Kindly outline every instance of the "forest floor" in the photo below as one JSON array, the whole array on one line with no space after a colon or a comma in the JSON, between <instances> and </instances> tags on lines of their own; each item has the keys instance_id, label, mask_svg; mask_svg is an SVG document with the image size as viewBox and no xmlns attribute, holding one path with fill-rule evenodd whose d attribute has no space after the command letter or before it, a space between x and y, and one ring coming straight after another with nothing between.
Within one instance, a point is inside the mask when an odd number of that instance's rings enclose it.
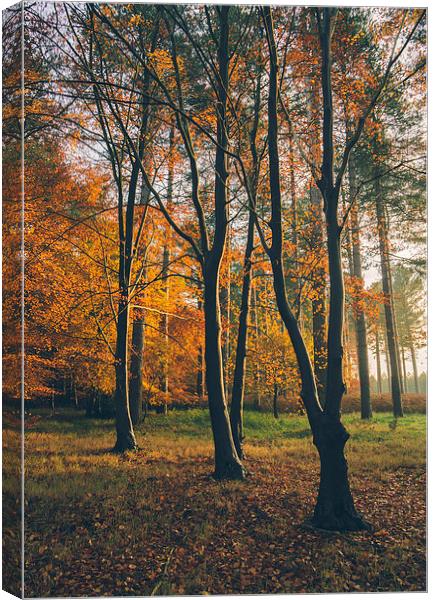
<instances>
[{"instance_id":1,"label":"forest floor","mask_svg":"<svg viewBox=\"0 0 433 600\"><path fill-rule=\"evenodd\" d=\"M370 422L362 422L355 414L343 418L352 436L346 447L356 505L375 529L371 532L336 534L314 531L303 524L313 509L318 481L318 461L305 417L286 415L277 420L270 414L246 412L246 465L250 473L246 481L222 483L212 480L212 443L207 410L171 411L167 417L152 414L136 433L141 450L122 457L107 452L114 443L113 422L87 419L81 413L65 412L52 416L35 413L26 420L26 522L25 597L128 595L324 592L426 590L425 553L425 415L412 414L396 422L389 414L379 414ZM4 438L7 449L10 430Z\"/></svg>"}]
</instances>

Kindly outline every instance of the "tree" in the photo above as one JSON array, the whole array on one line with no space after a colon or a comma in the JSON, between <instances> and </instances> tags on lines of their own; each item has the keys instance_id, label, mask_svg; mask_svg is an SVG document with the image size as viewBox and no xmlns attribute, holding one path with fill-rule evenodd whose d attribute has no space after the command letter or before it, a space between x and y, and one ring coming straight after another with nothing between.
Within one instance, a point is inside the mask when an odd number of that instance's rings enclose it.
<instances>
[{"instance_id":1,"label":"tree","mask_svg":"<svg viewBox=\"0 0 433 600\"><path fill-rule=\"evenodd\" d=\"M275 292L279 310L291 338L297 358L303 386L301 393L313 433L313 439L319 453L321 464L321 474L318 498L312 522L317 526L329 529L357 529L367 527L355 509L349 484L344 448L349 435L341 422L340 413L341 401L345 388L343 380L343 350L342 343L344 296L344 287L341 258L341 226L338 213L340 189L351 152L361 135L367 118L376 104L388 80L390 71L408 43L423 15L419 17L406 42L397 54L391 56L382 79L360 118L356 120L354 131L346 141L339 169L334 174L334 116L332 90L332 73L331 44L335 23L335 12L331 9L316 10L321 56L321 75L323 110L322 127L322 160L317 184L322 194L327 225L327 240L330 286L326 399L324 411L320 406L314 377L305 344L287 300L282 265L281 244L282 234L280 178L279 171L277 105L277 77L278 61L273 29L271 8L262 8L269 49L270 65L268 107L268 133L269 173L272 215L270 222L272 233L272 245L268 246L262 231L261 240L272 264Z\"/></svg>"}]
</instances>

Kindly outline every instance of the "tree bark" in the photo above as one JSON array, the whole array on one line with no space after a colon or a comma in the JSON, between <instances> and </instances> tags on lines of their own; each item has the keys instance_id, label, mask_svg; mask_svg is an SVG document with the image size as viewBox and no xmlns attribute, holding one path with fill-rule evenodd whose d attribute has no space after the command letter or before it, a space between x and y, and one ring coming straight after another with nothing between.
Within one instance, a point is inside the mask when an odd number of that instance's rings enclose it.
<instances>
[{"instance_id":1,"label":"tree bark","mask_svg":"<svg viewBox=\"0 0 433 600\"><path fill-rule=\"evenodd\" d=\"M274 383L273 398L273 414L274 418L278 419L279 418L278 401L278 394L279 392L277 383Z\"/></svg>"},{"instance_id":2,"label":"tree bark","mask_svg":"<svg viewBox=\"0 0 433 600\"><path fill-rule=\"evenodd\" d=\"M385 315L387 343L389 354L391 377L391 389L394 417L403 417L403 410L401 394L401 386L399 374L398 357L398 351L396 339L395 320L393 313L393 304L391 284L391 276L388 259L387 259L389 244L383 199L380 187L380 182L379 177L375 180L375 203L379 240L382 278L382 289L386 299L384 307Z\"/></svg>"},{"instance_id":3,"label":"tree bark","mask_svg":"<svg viewBox=\"0 0 433 600\"><path fill-rule=\"evenodd\" d=\"M376 351L376 364L377 386L377 393L382 396L382 374L381 370L380 347L379 332L377 328L375 335Z\"/></svg>"},{"instance_id":4,"label":"tree bark","mask_svg":"<svg viewBox=\"0 0 433 600\"><path fill-rule=\"evenodd\" d=\"M199 343L198 351L197 364L196 389L197 395L200 401L202 401L204 397L204 392L203 359L203 348L201 343ZM201 296L202 290L200 283L199 291L198 306L198 310L201 312L203 309L203 304Z\"/></svg>"},{"instance_id":5,"label":"tree bark","mask_svg":"<svg viewBox=\"0 0 433 600\"><path fill-rule=\"evenodd\" d=\"M312 524L320 529L344 531L355 531L365 529L369 527L358 513L355 508L349 483L347 462L344 453L344 448L349 436L341 422L332 418L329 422L325 422L315 435L314 442L319 452L321 469L319 491L317 501L312 519Z\"/></svg>"},{"instance_id":6,"label":"tree bark","mask_svg":"<svg viewBox=\"0 0 433 600\"><path fill-rule=\"evenodd\" d=\"M407 378L406 365L404 350L404 346L400 346L401 355L401 359L403 376L403 392L407 394L408 392Z\"/></svg>"},{"instance_id":7,"label":"tree bark","mask_svg":"<svg viewBox=\"0 0 433 600\"><path fill-rule=\"evenodd\" d=\"M247 241L245 251L243 271L242 291L237 342L234 374L233 381L232 399L230 410L230 418L233 440L238 454L241 459L243 458L243 414L245 379L246 353L247 349L248 317L249 313L251 289L251 274L252 270L251 257L253 249L254 239L254 216L251 211L249 218Z\"/></svg>"},{"instance_id":8,"label":"tree bark","mask_svg":"<svg viewBox=\"0 0 433 600\"><path fill-rule=\"evenodd\" d=\"M410 348L413 371L413 372L415 391L418 395L420 391L419 389L419 385L418 372L417 366L415 349L412 340L410 342Z\"/></svg>"},{"instance_id":9,"label":"tree bark","mask_svg":"<svg viewBox=\"0 0 433 600\"><path fill-rule=\"evenodd\" d=\"M135 450L137 446L132 423L129 404L128 373L128 352L129 304L128 291L124 289L119 302L118 314L115 369L116 377L115 403L116 411L116 429L117 437L114 451L121 452L128 450Z\"/></svg>"},{"instance_id":10,"label":"tree bark","mask_svg":"<svg viewBox=\"0 0 433 600\"><path fill-rule=\"evenodd\" d=\"M163 292L165 299L166 310L162 316L161 328L164 336L164 345L162 377L162 389L164 401L164 414L168 415L169 393L169 315L167 314L170 291L170 281L168 277L168 273L171 253L171 227L166 222L165 233L165 240L163 252L162 270L161 274L163 278ZM174 162L173 163L174 140L174 128L170 128L170 139L167 184L167 210L170 214L172 210L173 196Z\"/></svg>"},{"instance_id":11,"label":"tree bark","mask_svg":"<svg viewBox=\"0 0 433 600\"><path fill-rule=\"evenodd\" d=\"M247 352L248 320L250 307L252 268L251 258L254 246L254 228L255 216L253 211L255 207L259 172L259 165L256 141L260 112L261 84L261 77L259 73L255 94L255 105L253 125L250 134L250 149L253 161L251 178L252 204L249 213L247 239L244 256L243 269L242 290L237 341L231 405L230 410L230 419L234 443L239 457L243 459L243 414L245 383L246 356Z\"/></svg>"},{"instance_id":12,"label":"tree bark","mask_svg":"<svg viewBox=\"0 0 433 600\"><path fill-rule=\"evenodd\" d=\"M239 479L244 477L244 470L237 454L233 440L225 398L221 344L221 324L218 289L218 274L208 270L205 274L204 296L205 330L205 351L206 381L210 414L215 448L215 469L214 476L218 479Z\"/></svg>"},{"instance_id":13,"label":"tree bark","mask_svg":"<svg viewBox=\"0 0 433 600\"><path fill-rule=\"evenodd\" d=\"M326 274L321 260L319 265L314 271L313 288L314 292L312 302L311 300L312 310L313 345L314 349L314 369L320 401L323 407L325 405L326 385L327 352L326 329ZM321 257L323 250L324 243L323 228L323 216L321 196L320 192L317 187L312 185L310 189L310 196L313 224L313 238L312 242L317 252Z\"/></svg>"},{"instance_id":14,"label":"tree bark","mask_svg":"<svg viewBox=\"0 0 433 600\"><path fill-rule=\"evenodd\" d=\"M261 383L260 372L260 366L258 358L259 338L258 313L257 300L257 289L256 284L252 284L252 304L253 320L255 336L255 349L254 372L254 405L255 409L259 411L261 408L261 394L260 387Z\"/></svg>"},{"instance_id":15,"label":"tree bark","mask_svg":"<svg viewBox=\"0 0 433 600\"><path fill-rule=\"evenodd\" d=\"M361 419L369 419L372 417L368 355L367 332L365 316L361 303L357 302L355 309L355 326L359 377L361 400ZM353 270L353 274L357 281L359 288L357 293L361 293L364 289L364 284L361 259L361 245L359 229L358 209L355 198L356 190L356 180L353 157L349 158L349 180L350 200L352 204L351 215Z\"/></svg>"},{"instance_id":16,"label":"tree bark","mask_svg":"<svg viewBox=\"0 0 433 600\"><path fill-rule=\"evenodd\" d=\"M227 126L227 111L229 75L229 52L228 48L229 30L228 18L230 7L226 5L218 8L219 27L218 62L217 140L215 159L215 226L213 244L211 250L205 254L203 265L205 332L205 351L206 381L210 414L215 448L215 479L242 479L246 475L234 444L226 402L221 345L221 314L219 300L219 275L223 253L225 249L228 223L228 203L227 199L228 179L228 159L226 151L228 147Z\"/></svg>"},{"instance_id":17,"label":"tree bark","mask_svg":"<svg viewBox=\"0 0 433 600\"><path fill-rule=\"evenodd\" d=\"M144 311L140 310L136 310L134 316L132 332L131 359L130 373L129 390L130 406L131 420L133 425L139 424L143 419L143 404L142 381L142 372L144 345L145 321Z\"/></svg>"}]
</instances>

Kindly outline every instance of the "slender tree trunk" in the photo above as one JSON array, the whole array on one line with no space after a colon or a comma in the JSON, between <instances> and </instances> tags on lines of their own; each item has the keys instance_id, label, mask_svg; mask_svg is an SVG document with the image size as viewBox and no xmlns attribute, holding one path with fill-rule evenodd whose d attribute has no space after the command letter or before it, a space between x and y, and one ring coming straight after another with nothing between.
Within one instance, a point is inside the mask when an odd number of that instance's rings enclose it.
<instances>
[{"instance_id":1,"label":"slender tree trunk","mask_svg":"<svg viewBox=\"0 0 433 600\"><path fill-rule=\"evenodd\" d=\"M131 359L129 390L131 421L133 425L139 424L143 418L143 404L142 381L142 372L144 345L145 319L144 311L135 309L132 332Z\"/></svg>"},{"instance_id":2,"label":"slender tree trunk","mask_svg":"<svg viewBox=\"0 0 433 600\"><path fill-rule=\"evenodd\" d=\"M204 365L203 360L203 347L200 341L198 349L197 368L196 387L196 391L200 402L203 401L204 395L204 378L203 369ZM200 284L199 293L200 295L198 299L198 310L201 312L203 309L203 305L201 295L201 286Z\"/></svg>"},{"instance_id":3,"label":"slender tree trunk","mask_svg":"<svg viewBox=\"0 0 433 600\"><path fill-rule=\"evenodd\" d=\"M127 450L133 450L137 448L130 412L129 402L128 375L128 340L129 318L129 308L128 287L121 295L119 302L117 329L116 354L116 362L115 366L116 378L115 403L116 409L116 428L117 438L114 450L119 452L123 452Z\"/></svg>"},{"instance_id":4,"label":"slender tree trunk","mask_svg":"<svg viewBox=\"0 0 433 600\"><path fill-rule=\"evenodd\" d=\"M227 126L227 111L229 76L229 6L225 5L218 9L219 27L218 54L218 70L217 137L218 142L215 158L215 227L213 243L210 251L206 252L203 262L205 331L205 351L206 381L211 422L215 448L215 479L243 479L245 473L234 444L226 402L221 344L221 323L219 274L226 241L228 222L228 159L226 151L228 147Z\"/></svg>"},{"instance_id":5,"label":"slender tree trunk","mask_svg":"<svg viewBox=\"0 0 433 600\"><path fill-rule=\"evenodd\" d=\"M406 365L404 350L403 346L400 347L401 353L401 357L403 376L403 392L407 394L408 392L407 378Z\"/></svg>"},{"instance_id":6,"label":"slender tree trunk","mask_svg":"<svg viewBox=\"0 0 433 600\"><path fill-rule=\"evenodd\" d=\"M415 393L419 394L419 388L418 371L417 367L416 358L415 347L414 347L412 331L407 317L409 310L406 297L403 293L402 298L404 310L404 323L409 349L411 354L411 358L413 371L414 385L414 389Z\"/></svg>"},{"instance_id":7,"label":"slender tree trunk","mask_svg":"<svg viewBox=\"0 0 433 600\"><path fill-rule=\"evenodd\" d=\"M327 349L326 334L326 275L322 259L319 266L315 268L312 283L314 293L312 301L312 316L314 359L314 371L316 379L319 396L322 406L325 404L326 386ZM310 195L313 225L313 243L317 253L321 256L323 252L324 243L323 230L323 219L322 200L320 192L317 187L313 186L310 189Z\"/></svg>"},{"instance_id":8,"label":"slender tree trunk","mask_svg":"<svg viewBox=\"0 0 433 600\"><path fill-rule=\"evenodd\" d=\"M162 389L164 400L164 414L168 415L169 389L169 355L168 357L169 349L169 316L165 312L162 316L162 330L164 338L163 366L162 381ZM170 259L170 253L169 242L165 243L163 254L162 273L166 278L168 273L168 267ZM169 281L167 277L164 281L163 292L165 296L166 307L168 307L168 303L170 291Z\"/></svg>"},{"instance_id":9,"label":"slender tree trunk","mask_svg":"<svg viewBox=\"0 0 433 600\"><path fill-rule=\"evenodd\" d=\"M256 410L261 410L261 392L260 388L261 384L259 356L259 333L258 318L257 295L257 283L256 281L252 287L252 305L253 319L255 339L255 348L254 371L254 406Z\"/></svg>"},{"instance_id":10,"label":"slender tree trunk","mask_svg":"<svg viewBox=\"0 0 433 600\"><path fill-rule=\"evenodd\" d=\"M403 412L399 371L399 361L395 327L395 319L393 313L393 304L391 282L391 274L389 268L389 263L387 259L389 244L384 207L379 178L375 179L375 201L377 222L379 238L382 279L382 289L386 299L384 307L385 313L386 331L389 353L391 376L391 388L393 407L393 412L395 417L403 417Z\"/></svg>"},{"instance_id":11,"label":"slender tree trunk","mask_svg":"<svg viewBox=\"0 0 433 600\"><path fill-rule=\"evenodd\" d=\"M275 381L274 385L273 396L273 414L274 418L278 419L279 418L278 401L278 396L279 392L278 385Z\"/></svg>"},{"instance_id":12,"label":"slender tree trunk","mask_svg":"<svg viewBox=\"0 0 433 600\"><path fill-rule=\"evenodd\" d=\"M165 233L165 240L163 252L162 270L163 284L163 293L165 297L165 304L166 308L162 318L161 326L164 338L163 366L162 381L162 389L164 400L164 414L168 415L169 391L169 315L167 315L170 292L170 281L168 277L168 273L171 254L171 228L166 222ZM167 183L167 211L171 214L173 199L173 189L174 167L173 157L174 145L174 128L172 127L170 131L170 140Z\"/></svg>"},{"instance_id":13,"label":"slender tree trunk","mask_svg":"<svg viewBox=\"0 0 433 600\"><path fill-rule=\"evenodd\" d=\"M251 290L251 274L252 270L251 259L254 241L254 216L251 211L249 218L247 241L245 251L243 271L242 291L236 352L235 367L233 381L232 399L230 410L230 419L234 443L238 454L241 459L243 458L243 412L245 381L245 372L247 345L248 319Z\"/></svg>"},{"instance_id":14,"label":"slender tree trunk","mask_svg":"<svg viewBox=\"0 0 433 600\"><path fill-rule=\"evenodd\" d=\"M381 370L380 347L379 332L377 328L375 335L376 351L376 363L377 385L377 393L382 396L382 374Z\"/></svg>"},{"instance_id":15,"label":"slender tree trunk","mask_svg":"<svg viewBox=\"0 0 433 600\"><path fill-rule=\"evenodd\" d=\"M410 340L410 348L411 356L413 371L414 385L415 387L415 391L418 395L420 392L419 386L418 371L417 366L415 349L412 340Z\"/></svg>"},{"instance_id":16,"label":"slender tree trunk","mask_svg":"<svg viewBox=\"0 0 433 600\"><path fill-rule=\"evenodd\" d=\"M391 392L391 374L390 361L388 344L386 332L385 330L385 359L386 363L387 379L387 390L390 394Z\"/></svg>"},{"instance_id":17,"label":"slender tree trunk","mask_svg":"<svg viewBox=\"0 0 433 600\"><path fill-rule=\"evenodd\" d=\"M253 212L256 202L259 168L258 156L256 146L256 137L259 123L261 90L261 78L260 73L257 79L255 95L255 107L253 124L250 134L250 149L253 163L251 181L253 206L249 209L248 228L243 267L242 290L237 341L231 405L230 410L230 419L234 443L239 457L243 459L243 415L247 345L248 329L248 319L250 307L252 268L251 258L254 246L254 224L255 216Z\"/></svg>"},{"instance_id":18,"label":"slender tree trunk","mask_svg":"<svg viewBox=\"0 0 433 600\"><path fill-rule=\"evenodd\" d=\"M368 357L367 331L364 311L361 303L357 301L354 314L357 351L359 380L360 382L361 404L361 419L370 419L372 414ZM350 200L352 204L351 213L353 272L355 278L358 286L358 293L362 293L364 286L361 258L361 245L359 229L358 207L355 200L356 188L356 182L353 158L349 158L349 180Z\"/></svg>"}]
</instances>

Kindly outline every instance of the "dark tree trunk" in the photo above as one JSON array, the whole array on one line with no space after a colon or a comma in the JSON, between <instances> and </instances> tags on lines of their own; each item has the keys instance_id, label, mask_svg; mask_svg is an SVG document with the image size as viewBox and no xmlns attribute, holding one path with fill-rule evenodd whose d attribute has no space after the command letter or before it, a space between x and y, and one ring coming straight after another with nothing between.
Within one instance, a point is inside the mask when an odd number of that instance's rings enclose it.
<instances>
[{"instance_id":1,"label":"dark tree trunk","mask_svg":"<svg viewBox=\"0 0 433 600\"><path fill-rule=\"evenodd\" d=\"M203 348L201 343L199 343L198 351L197 364L196 389L197 395L200 401L202 401L204 397L204 373ZM200 282L199 287L199 294L197 308L201 313L203 309L203 304L201 295L202 293L202 286Z\"/></svg>"},{"instance_id":2,"label":"dark tree trunk","mask_svg":"<svg viewBox=\"0 0 433 600\"><path fill-rule=\"evenodd\" d=\"M251 270L252 272L251 258L254 240L254 217L251 211L249 218L247 242L245 252L243 272L242 293L240 310L234 375L233 380L232 400L230 410L230 418L233 440L238 454L241 459L243 458L243 451L242 447L243 439L243 413L245 378L245 371L247 343L248 318L250 301L251 285Z\"/></svg>"},{"instance_id":3,"label":"dark tree trunk","mask_svg":"<svg viewBox=\"0 0 433 600\"><path fill-rule=\"evenodd\" d=\"M399 374L399 362L398 351L395 327L395 319L393 313L393 304L391 282L391 274L389 269L388 254L389 244L385 213L381 191L379 177L375 181L375 200L377 223L378 228L380 252L382 279L382 289L385 296L386 302L384 306L386 327L386 332L391 375L391 390L393 406L393 412L395 417L403 417L403 411L401 393L401 386Z\"/></svg>"},{"instance_id":4,"label":"dark tree trunk","mask_svg":"<svg viewBox=\"0 0 433 600\"><path fill-rule=\"evenodd\" d=\"M328 336L328 370L325 412L321 409L310 359L297 322L288 304L282 262L282 227L280 177L279 170L277 108L278 78L277 70L278 64L273 28L271 7L263 6L263 13L269 48L270 64L268 107L268 128L269 176L272 211L270 225L272 232L272 244L271 248L261 239L271 261L277 305L291 339L297 360L302 382L301 394L313 434L314 442L319 452L322 464L320 489L313 521L314 526L337 530L366 528L365 524L354 508L349 483L344 453L344 446L349 436L340 421L341 398L344 390L342 378L342 338L344 293L340 249L340 229L337 225L338 190L333 185L332 97L330 79L331 9L322 9L324 16L321 25L322 67L322 81L324 104L324 132L323 139L322 192L327 209L329 266L331 283L330 312L329 328L334 336Z\"/></svg>"},{"instance_id":5,"label":"dark tree trunk","mask_svg":"<svg viewBox=\"0 0 433 600\"><path fill-rule=\"evenodd\" d=\"M244 470L237 454L232 435L225 397L221 348L221 326L218 290L218 275L211 271L204 274L204 302L205 324L205 351L206 381L210 414L215 448L215 477L219 479L240 479L244 477Z\"/></svg>"},{"instance_id":6,"label":"dark tree trunk","mask_svg":"<svg viewBox=\"0 0 433 600\"><path fill-rule=\"evenodd\" d=\"M327 352L327 372L325 410L318 424L313 430L314 442L319 452L321 464L320 483L319 492L313 518L314 525L321 528L335 530L356 530L369 528L355 509L349 483L347 465L344 453L344 448L349 436L341 421L341 403L345 388L343 377L343 351L342 340L344 317L345 295L341 255L341 226L338 221L339 196L345 167L341 168L334 182L334 172L333 99L331 77L331 44L335 13L334 8L324 8L317 12L321 52L321 76L323 107L322 138L323 147L321 171L321 178L318 184L323 196L327 227L327 243L330 289Z\"/></svg>"},{"instance_id":7,"label":"dark tree trunk","mask_svg":"<svg viewBox=\"0 0 433 600\"><path fill-rule=\"evenodd\" d=\"M380 351L380 347L379 332L377 329L375 334L376 350L376 364L377 386L377 393L382 396L382 375L381 368Z\"/></svg>"},{"instance_id":8,"label":"dark tree trunk","mask_svg":"<svg viewBox=\"0 0 433 600\"><path fill-rule=\"evenodd\" d=\"M404 351L404 347L402 345L400 349L401 351L401 358L403 377L403 392L407 394L408 392L407 379L406 364Z\"/></svg>"},{"instance_id":9,"label":"dark tree trunk","mask_svg":"<svg viewBox=\"0 0 433 600\"><path fill-rule=\"evenodd\" d=\"M116 430L117 436L114 451L121 452L129 450L135 450L137 447L131 419L129 403L128 374L128 356L127 347L128 343L129 311L128 293L127 291L122 294L119 303L117 330L116 353L115 371L116 375L115 406L116 410Z\"/></svg>"},{"instance_id":10,"label":"dark tree trunk","mask_svg":"<svg viewBox=\"0 0 433 600\"><path fill-rule=\"evenodd\" d=\"M344 447L350 435L339 420L328 420L324 416L323 423L318 428L314 436L314 442L319 453L321 466L318 498L311 521L314 526L324 530L353 531L368 529L369 527L355 509L349 482L347 464L344 453Z\"/></svg>"},{"instance_id":11,"label":"dark tree trunk","mask_svg":"<svg viewBox=\"0 0 433 600\"><path fill-rule=\"evenodd\" d=\"M367 331L364 311L360 302L357 302L354 315L355 325L359 380L360 384L361 402L361 419L370 419L372 414L368 357ZM349 177L350 199L352 204L351 213L353 270L353 274L356 279L356 283L358 287L358 293L362 293L364 286L361 258L361 246L359 229L358 210L355 199L356 191L356 183L353 159L349 159Z\"/></svg>"},{"instance_id":12,"label":"dark tree trunk","mask_svg":"<svg viewBox=\"0 0 433 600\"><path fill-rule=\"evenodd\" d=\"M169 315L165 312L162 316L161 328L164 336L164 356L162 374L162 389L164 400L164 413L166 416L168 412L169 394L169 338ZM170 292L169 267L171 256L171 227L166 223L162 265L163 291L165 298L166 311L168 310L168 305ZM174 128L170 128L169 149L169 155L167 181L167 203L166 205L168 213L172 213L173 201L174 160L173 156L175 139L174 134Z\"/></svg>"},{"instance_id":13,"label":"dark tree trunk","mask_svg":"<svg viewBox=\"0 0 433 600\"><path fill-rule=\"evenodd\" d=\"M145 322L145 317L142 310L136 310L134 316L132 334L131 359L130 372L129 393L131 420L133 425L139 424L143 419L143 404L142 381L142 371L144 344Z\"/></svg>"},{"instance_id":14,"label":"dark tree trunk","mask_svg":"<svg viewBox=\"0 0 433 600\"><path fill-rule=\"evenodd\" d=\"M260 387L261 383L260 374L260 366L258 358L259 338L258 313L257 298L257 292L256 283L252 287L252 305L253 319L255 338L255 348L254 371L254 405L255 409L259 411L261 408L261 394Z\"/></svg>"},{"instance_id":15,"label":"dark tree trunk","mask_svg":"<svg viewBox=\"0 0 433 600\"><path fill-rule=\"evenodd\" d=\"M319 396L322 406L325 406L326 384L327 351L326 332L326 277L325 270L321 263L314 271L314 277L312 285L314 292L312 302L312 316L314 359L314 371L316 379ZM310 195L313 225L313 243L317 253L322 254L324 245L322 207L321 208L322 201L320 191L313 185L310 189Z\"/></svg>"},{"instance_id":16,"label":"dark tree trunk","mask_svg":"<svg viewBox=\"0 0 433 600\"><path fill-rule=\"evenodd\" d=\"M252 188L252 202L254 206L250 208L248 223L248 228L243 267L242 291L237 341L231 405L230 410L230 419L234 443L239 457L243 459L243 410L244 400L248 326L248 319L250 307L252 268L251 258L254 246L254 226L255 216L252 209L255 207L259 172L259 164L256 143L256 137L259 123L261 90L261 78L260 73L257 79L255 95L255 107L253 124L250 134L250 149L252 157L252 174L251 178Z\"/></svg>"},{"instance_id":17,"label":"dark tree trunk","mask_svg":"<svg viewBox=\"0 0 433 600\"><path fill-rule=\"evenodd\" d=\"M228 147L227 126L227 111L229 76L229 22L228 18L230 7L224 5L218 9L219 27L218 56L218 68L217 137L218 143L215 156L215 226L213 244L211 250L206 252L203 262L205 333L205 360L207 393L215 448L215 479L242 479L246 475L234 444L226 402L221 344L221 314L219 300L219 274L226 241L228 222L228 158L226 152Z\"/></svg>"},{"instance_id":18,"label":"dark tree trunk","mask_svg":"<svg viewBox=\"0 0 433 600\"><path fill-rule=\"evenodd\" d=\"M220 302L223 327L223 333L222 354L224 378L224 384L226 397L228 397L229 379L230 340L230 322L231 300L231 257L230 246L231 242L230 237L230 225L227 228L227 236L225 253L227 257L227 275L225 284L220 287Z\"/></svg>"},{"instance_id":19,"label":"dark tree trunk","mask_svg":"<svg viewBox=\"0 0 433 600\"><path fill-rule=\"evenodd\" d=\"M388 344L386 332L385 330L385 358L387 377L387 390L390 394L391 392L391 375L390 362Z\"/></svg>"},{"instance_id":20,"label":"dark tree trunk","mask_svg":"<svg viewBox=\"0 0 433 600\"><path fill-rule=\"evenodd\" d=\"M278 401L278 397L279 393L278 384L274 382L273 399L273 414L274 418L278 419L279 418Z\"/></svg>"}]
</instances>

